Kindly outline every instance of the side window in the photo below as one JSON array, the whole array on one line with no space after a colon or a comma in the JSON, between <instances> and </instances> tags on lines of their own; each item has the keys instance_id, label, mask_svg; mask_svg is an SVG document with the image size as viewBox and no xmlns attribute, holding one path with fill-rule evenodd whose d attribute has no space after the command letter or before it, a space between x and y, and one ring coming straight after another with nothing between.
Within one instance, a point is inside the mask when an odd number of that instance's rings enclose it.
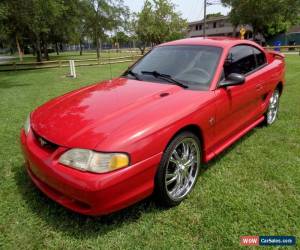
<instances>
[{"instance_id":1,"label":"side window","mask_svg":"<svg viewBox=\"0 0 300 250\"><path fill-rule=\"evenodd\" d=\"M259 67L265 64L266 64L266 58L264 53L258 49L253 47L253 49L257 62L257 67Z\"/></svg>"},{"instance_id":2,"label":"side window","mask_svg":"<svg viewBox=\"0 0 300 250\"><path fill-rule=\"evenodd\" d=\"M253 47L245 45L239 45L241 46L236 46L231 49L224 65L225 78L226 77L231 73L246 74L252 71L256 68L256 60L253 51Z\"/></svg>"}]
</instances>

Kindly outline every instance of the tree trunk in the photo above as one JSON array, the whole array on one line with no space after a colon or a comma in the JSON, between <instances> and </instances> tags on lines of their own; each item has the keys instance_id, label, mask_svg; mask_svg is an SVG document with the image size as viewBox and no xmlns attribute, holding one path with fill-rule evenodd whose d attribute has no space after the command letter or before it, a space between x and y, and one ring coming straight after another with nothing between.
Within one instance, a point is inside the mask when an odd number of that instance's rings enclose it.
<instances>
[{"instance_id":1,"label":"tree trunk","mask_svg":"<svg viewBox=\"0 0 300 250\"><path fill-rule=\"evenodd\" d=\"M56 54L59 55L59 46L57 42L55 44Z\"/></svg>"},{"instance_id":2,"label":"tree trunk","mask_svg":"<svg viewBox=\"0 0 300 250\"><path fill-rule=\"evenodd\" d=\"M253 33L253 40L256 41L256 37L258 34L258 26L256 26L255 22L253 25L252 23Z\"/></svg>"},{"instance_id":3,"label":"tree trunk","mask_svg":"<svg viewBox=\"0 0 300 250\"><path fill-rule=\"evenodd\" d=\"M237 30L238 26L234 25L233 30L233 35L231 36L236 37L237 37Z\"/></svg>"},{"instance_id":4,"label":"tree trunk","mask_svg":"<svg viewBox=\"0 0 300 250\"><path fill-rule=\"evenodd\" d=\"M142 43L141 47L141 51L142 55L144 55L146 50L147 44L147 42L143 42L145 43Z\"/></svg>"},{"instance_id":5,"label":"tree trunk","mask_svg":"<svg viewBox=\"0 0 300 250\"><path fill-rule=\"evenodd\" d=\"M139 50L140 48L141 54L142 55L144 55L146 47L145 44L138 46Z\"/></svg>"},{"instance_id":6,"label":"tree trunk","mask_svg":"<svg viewBox=\"0 0 300 250\"><path fill-rule=\"evenodd\" d=\"M20 63L21 62L23 61L23 54L21 50L21 49L17 35L16 36L16 44L18 51Z\"/></svg>"},{"instance_id":7,"label":"tree trunk","mask_svg":"<svg viewBox=\"0 0 300 250\"><path fill-rule=\"evenodd\" d=\"M32 54L35 58L36 55L36 46L34 45L34 41L31 46Z\"/></svg>"},{"instance_id":8,"label":"tree trunk","mask_svg":"<svg viewBox=\"0 0 300 250\"><path fill-rule=\"evenodd\" d=\"M101 59L102 47L102 41L100 37L99 40L99 45L100 57Z\"/></svg>"},{"instance_id":9,"label":"tree trunk","mask_svg":"<svg viewBox=\"0 0 300 250\"><path fill-rule=\"evenodd\" d=\"M80 56L82 56L83 52L83 46L81 38L80 40Z\"/></svg>"},{"instance_id":10,"label":"tree trunk","mask_svg":"<svg viewBox=\"0 0 300 250\"><path fill-rule=\"evenodd\" d=\"M119 49L120 45L119 47L118 37L116 33L116 43L115 41L116 48L116 52L119 53Z\"/></svg>"},{"instance_id":11,"label":"tree trunk","mask_svg":"<svg viewBox=\"0 0 300 250\"><path fill-rule=\"evenodd\" d=\"M43 43L43 47L44 59L47 59L45 60L49 61L48 49L47 42L44 41Z\"/></svg>"},{"instance_id":12,"label":"tree trunk","mask_svg":"<svg viewBox=\"0 0 300 250\"><path fill-rule=\"evenodd\" d=\"M98 60L100 57L100 46L99 35L97 31L96 33L96 50Z\"/></svg>"},{"instance_id":13,"label":"tree trunk","mask_svg":"<svg viewBox=\"0 0 300 250\"><path fill-rule=\"evenodd\" d=\"M37 62L41 62L42 61L42 57L41 48L40 40L41 39L37 38L36 43L36 58Z\"/></svg>"}]
</instances>

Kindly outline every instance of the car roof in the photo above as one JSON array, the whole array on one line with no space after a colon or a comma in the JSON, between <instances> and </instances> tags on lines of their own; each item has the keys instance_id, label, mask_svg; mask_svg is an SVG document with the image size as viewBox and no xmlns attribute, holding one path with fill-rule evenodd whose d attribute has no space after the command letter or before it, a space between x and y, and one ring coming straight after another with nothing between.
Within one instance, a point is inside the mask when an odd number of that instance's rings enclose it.
<instances>
[{"instance_id":1,"label":"car roof","mask_svg":"<svg viewBox=\"0 0 300 250\"><path fill-rule=\"evenodd\" d=\"M207 37L205 38L201 37L197 37L195 38L190 38L173 41L162 44L158 46L185 45L193 45L212 46L226 48L241 44L246 44L255 46L261 48L257 43L248 40L244 40L236 38L228 37Z\"/></svg>"}]
</instances>

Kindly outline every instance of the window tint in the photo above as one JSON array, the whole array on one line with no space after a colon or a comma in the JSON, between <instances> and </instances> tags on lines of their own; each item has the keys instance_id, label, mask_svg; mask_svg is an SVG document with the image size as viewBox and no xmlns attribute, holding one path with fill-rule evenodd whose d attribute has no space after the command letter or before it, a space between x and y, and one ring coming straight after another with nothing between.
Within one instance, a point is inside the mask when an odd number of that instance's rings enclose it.
<instances>
[{"instance_id":1,"label":"window tint","mask_svg":"<svg viewBox=\"0 0 300 250\"><path fill-rule=\"evenodd\" d=\"M141 76L144 81L157 81L162 82L161 79L151 76L143 74L142 71L156 71L168 75L177 80L182 82L192 88L197 89L208 89L215 73L218 64L222 49L218 47L208 46L163 46L155 48L135 65L130 69Z\"/></svg>"},{"instance_id":2,"label":"window tint","mask_svg":"<svg viewBox=\"0 0 300 250\"><path fill-rule=\"evenodd\" d=\"M256 62L255 57L253 51L253 47L244 45L240 45L242 46L236 46L231 49L225 63L224 67L225 77L232 73L246 74L252 71L256 68Z\"/></svg>"},{"instance_id":3,"label":"window tint","mask_svg":"<svg viewBox=\"0 0 300 250\"><path fill-rule=\"evenodd\" d=\"M264 53L258 49L253 47L253 50L256 57L257 63L257 67L259 67L265 64L266 63L266 59Z\"/></svg>"}]
</instances>

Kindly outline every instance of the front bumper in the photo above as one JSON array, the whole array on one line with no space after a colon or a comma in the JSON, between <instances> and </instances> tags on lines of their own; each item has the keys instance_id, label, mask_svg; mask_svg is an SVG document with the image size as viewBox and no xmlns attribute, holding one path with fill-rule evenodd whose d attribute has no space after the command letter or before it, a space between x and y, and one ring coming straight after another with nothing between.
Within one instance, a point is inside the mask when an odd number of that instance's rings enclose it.
<instances>
[{"instance_id":1,"label":"front bumper","mask_svg":"<svg viewBox=\"0 0 300 250\"><path fill-rule=\"evenodd\" d=\"M26 162L26 166L28 174L37 187L49 197L58 203L74 211L82 214L95 216L108 214L126 207L152 194L154 187L154 177L161 158L162 154L158 154L148 159L120 170L104 174L96 174L83 172L61 165L58 161L59 156L67 149L59 148L53 152L49 152L41 147L31 132L27 137L22 129L21 134L21 145Z\"/></svg>"}]
</instances>

